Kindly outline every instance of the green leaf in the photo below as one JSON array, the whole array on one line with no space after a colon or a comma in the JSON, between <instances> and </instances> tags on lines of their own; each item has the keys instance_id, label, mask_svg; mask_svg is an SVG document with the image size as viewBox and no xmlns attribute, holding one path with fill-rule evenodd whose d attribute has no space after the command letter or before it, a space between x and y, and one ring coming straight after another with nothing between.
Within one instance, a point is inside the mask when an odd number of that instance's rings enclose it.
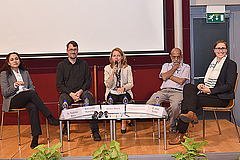
<instances>
[{"instance_id":1,"label":"green leaf","mask_svg":"<svg viewBox=\"0 0 240 160\"><path fill-rule=\"evenodd\" d=\"M44 144L36 146L33 150L37 150L37 149L42 152L44 152L42 153L46 152L46 149L44 147L48 146L46 145L42 145Z\"/></svg>"},{"instance_id":2,"label":"green leaf","mask_svg":"<svg viewBox=\"0 0 240 160\"><path fill-rule=\"evenodd\" d=\"M174 152L174 154L170 157L175 157L175 158L182 155L182 152Z\"/></svg>"},{"instance_id":3,"label":"green leaf","mask_svg":"<svg viewBox=\"0 0 240 160\"><path fill-rule=\"evenodd\" d=\"M111 158L115 158L118 157L118 153L116 149L114 148L110 148L109 151L109 155Z\"/></svg>"},{"instance_id":4,"label":"green leaf","mask_svg":"<svg viewBox=\"0 0 240 160\"><path fill-rule=\"evenodd\" d=\"M98 157L100 155L101 155L105 148L107 149L107 145L105 144L103 144L100 148L93 152L93 158Z\"/></svg>"},{"instance_id":5,"label":"green leaf","mask_svg":"<svg viewBox=\"0 0 240 160\"><path fill-rule=\"evenodd\" d=\"M200 157L206 157L206 155L201 153L198 153L197 156Z\"/></svg>"},{"instance_id":6,"label":"green leaf","mask_svg":"<svg viewBox=\"0 0 240 160\"><path fill-rule=\"evenodd\" d=\"M50 150L50 151L47 156L47 158L52 158L55 153L59 151L56 150L62 146L62 143L58 142L60 143L58 143L54 145L47 149L49 150Z\"/></svg>"},{"instance_id":7,"label":"green leaf","mask_svg":"<svg viewBox=\"0 0 240 160\"><path fill-rule=\"evenodd\" d=\"M102 160L103 157L96 157L91 160Z\"/></svg>"},{"instance_id":8,"label":"green leaf","mask_svg":"<svg viewBox=\"0 0 240 160\"><path fill-rule=\"evenodd\" d=\"M110 148L111 148L115 147L118 152L120 152L120 143L116 142L118 141L112 140L112 142L110 144Z\"/></svg>"},{"instance_id":9,"label":"green leaf","mask_svg":"<svg viewBox=\"0 0 240 160\"><path fill-rule=\"evenodd\" d=\"M55 151L54 156L55 156L55 160L61 160L61 154L57 151Z\"/></svg>"},{"instance_id":10,"label":"green leaf","mask_svg":"<svg viewBox=\"0 0 240 160\"><path fill-rule=\"evenodd\" d=\"M59 144L56 144L49 148L45 146L48 146L46 145L39 145L32 150L34 150L38 149L39 151L33 154L29 159L30 160L30 159L33 160L47 160L49 159L50 160L54 155L56 160L60 160L61 159L61 155L60 154L58 150L57 152L57 148L59 148L63 145L61 143L57 143ZM47 153L46 152L47 150L51 150ZM45 147L47 148L44 148Z\"/></svg>"},{"instance_id":11,"label":"green leaf","mask_svg":"<svg viewBox=\"0 0 240 160\"><path fill-rule=\"evenodd\" d=\"M126 153L120 152L119 153L119 159L122 160L128 160L128 155Z\"/></svg>"}]
</instances>

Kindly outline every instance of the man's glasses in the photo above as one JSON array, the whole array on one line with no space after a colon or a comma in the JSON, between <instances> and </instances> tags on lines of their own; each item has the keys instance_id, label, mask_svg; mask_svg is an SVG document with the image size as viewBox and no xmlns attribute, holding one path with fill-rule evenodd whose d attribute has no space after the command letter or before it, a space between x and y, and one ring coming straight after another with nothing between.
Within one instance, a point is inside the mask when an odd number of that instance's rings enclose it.
<instances>
[{"instance_id":1,"label":"man's glasses","mask_svg":"<svg viewBox=\"0 0 240 160\"><path fill-rule=\"evenodd\" d=\"M77 49L68 49L68 51L73 52L75 52L79 50Z\"/></svg>"},{"instance_id":2,"label":"man's glasses","mask_svg":"<svg viewBox=\"0 0 240 160\"><path fill-rule=\"evenodd\" d=\"M223 50L221 51L226 51L227 48L214 48L218 51Z\"/></svg>"}]
</instances>

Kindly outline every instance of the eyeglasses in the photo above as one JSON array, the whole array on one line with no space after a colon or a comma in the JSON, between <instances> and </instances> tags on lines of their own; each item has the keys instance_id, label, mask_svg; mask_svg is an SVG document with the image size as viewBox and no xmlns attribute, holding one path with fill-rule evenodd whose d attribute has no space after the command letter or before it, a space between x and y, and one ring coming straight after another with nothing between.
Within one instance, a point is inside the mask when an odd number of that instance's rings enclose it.
<instances>
[{"instance_id":1,"label":"eyeglasses","mask_svg":"<svg viewBox=\"0 0 240 160\"><path fill-rule=\"evenodd\" d=\"M73 52L75 52L79 50L77 49L68 49L68 51Z\"/></svg>"},{"instance_id":2,"label":"eyeglasses","mask_svg":"<svg viewBox=\"0 0 240 160\"><path fill-rule=\"evenodd\" d=\"M214 48L218 51L223 50L221 51L226 51L227 48Z\"/></svg>"}]
</instances>

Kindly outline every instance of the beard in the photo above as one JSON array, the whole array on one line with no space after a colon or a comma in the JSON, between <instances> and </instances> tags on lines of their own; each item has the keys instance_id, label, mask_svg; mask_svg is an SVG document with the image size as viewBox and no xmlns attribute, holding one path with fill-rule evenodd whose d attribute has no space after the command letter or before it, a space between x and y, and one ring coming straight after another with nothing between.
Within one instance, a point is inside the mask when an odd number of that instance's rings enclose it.
<instances>
[{"instance_id":1,"label":"beard","mask_svg":"<svg viewBox=\"0 0 240 160\"><path fill-rule=\"evenodd\" d=\"M77 58L77 54L73 53L74 54L71 54L69 58L72 59L76 59Z\"/></svg>"}]
</instances>

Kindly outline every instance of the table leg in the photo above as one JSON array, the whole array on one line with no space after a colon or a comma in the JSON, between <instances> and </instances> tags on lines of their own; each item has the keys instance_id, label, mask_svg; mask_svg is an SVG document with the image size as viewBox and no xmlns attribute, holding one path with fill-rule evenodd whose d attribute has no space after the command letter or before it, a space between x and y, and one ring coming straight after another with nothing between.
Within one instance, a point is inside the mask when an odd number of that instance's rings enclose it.
<instances>
[{"instance_id":1,"label":"table leg","mask_svg":"<svg viewBox=\"0 0 240 160\"><path fill-rule=\"evenodd\" d=\"M158 119L158 134L160 140L160 119Z\"/></svg>"},{"instance_id":2,"label":"table leg","mask_svg":"<svg viewBox=\"0 0 240 160\"><path fill-rule=\"evenodd\" d=\"M63 146L62 133L62 121L60 121L60 141L62 144L61 149L61 153L63 153Z\"/></svg>"},{"instance_id":3,"label":"table leg","mask_svg":"<svg viewBox=\"0 0 240 160\"><path fill-rule=\"evenodd\" d=\"M136 131L136 120L134 120L135 126L135 133Z\"/></svg>"},{"instance_id":4,"label":"table leg","mask_svg":"<svg viewBox=\"0 0 240 160\"><path fill-rule=\"evenodd\" d=\"M68 120L67 122L67 131L68 137L68 141L70 141L70 130L69 132L70 128L70 125Z\"/></svg>"},{"instance_id":5,"label":"table leg","mask_svg":"<svg viewBox=\"0 0 240 160\"><path fill-rule=\"evenodd\" d=\"M113 139L113 130L112 132L113 127L112 122L114 120L110 120L110 131L111 143Z\"/></svg>"},{"instance_id":6,"label":"table leg","mask_svg":"<svg viewBox=\"0 0 240 160\"><path fill-rule=\"evenodd\" d=\"M113 139L116 140L116 120L113 120Z\"/></svg>"},{"instance_id":7,"label":"table leg","mask_svg":"<svg viewBox=\"0 0 240 160\"><path fill-rule=\"evenodd\" d=\"M164 149L167 150L167 146L166 133L166 119L164 117L163 121L164 119Z\"/></svg>"},{"instance_id":8,"label":"table leg","mask_svg":"<svg viewBox=\"0 0 240 160\"><path fill-rule=\"evenodd\" d=\"M154 131L154 118L153 120L153 133Z\"/></svg>"}]
</instances>

